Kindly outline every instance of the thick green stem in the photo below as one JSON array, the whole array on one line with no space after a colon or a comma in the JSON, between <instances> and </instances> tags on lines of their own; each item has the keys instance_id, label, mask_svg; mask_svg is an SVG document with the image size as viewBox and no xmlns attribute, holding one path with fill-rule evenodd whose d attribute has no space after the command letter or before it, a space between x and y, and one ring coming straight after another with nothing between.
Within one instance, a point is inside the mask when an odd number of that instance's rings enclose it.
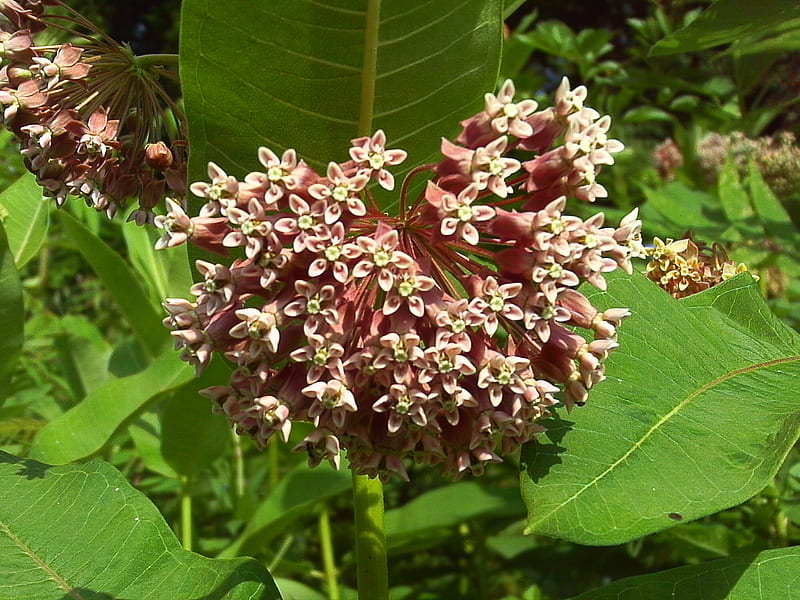
<instances>
[{"instance_id":1,"label":"thick green stem","mask_svg":"<svg viewBox=\"0 0 800 600\"><path fill-rule=\"evenodd\" d=\"M384 505L382 484L379 479L371 479L365 476L357 475L353 471L353 481L355 525L358 596L360 600L388 600L388 570L384 521Z\"/></svg>"},{"instance_id":2,"label":"thick green stem","mask_svg":"<svg viewBox=\"0 0 800 600\"><path fill-rule=\"evenodd\" d=\"M180 503L181 525L181 539L183 548L190 551L192 550L192 535L193 531L192 518L192 498L190 492L190 483L188 478L182 477L180 484Z\"/></svg>"},{"instance_id":3,"label":"thick green stem","mask_svg":"<svg viewBox=\"0 0 800 600\"><path fill-rule=\"evenodd\" d=\"M328 508L324 506L319 516L319 527L323 564L327 585L328 596L329 600L340 600L337 576L331 532Z\"/></svg>"}]
</instances>

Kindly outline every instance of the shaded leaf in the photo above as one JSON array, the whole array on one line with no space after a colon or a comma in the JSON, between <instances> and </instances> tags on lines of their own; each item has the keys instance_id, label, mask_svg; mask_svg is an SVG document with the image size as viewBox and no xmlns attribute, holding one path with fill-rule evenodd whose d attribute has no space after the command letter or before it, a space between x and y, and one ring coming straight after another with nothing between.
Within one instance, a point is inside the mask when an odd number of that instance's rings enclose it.
<instances>
[{"instance_id":1,"label":"shaded leaf","mask_svg":"<svg viewBox=\"0 0 800 600\"><path fill-rule=\"evenodd\" d=\"M438 530L452 528L461 523L488 516L511 516L524 514L524 508L516 488L508 489L486 488L475 482L459 482L427 492L398 508L388 511L385 516L385 527L389 551L396 551L401 547L407 547L412 544L414 548L425 547L432 539L432 534Z\"/></svg>"},{"instance_id":2,"label":"shaded leaf","mask_svg":"<svg viewBox=\"0 0 800 600\"><path fill-rule=\"evenodd\" d=\"M795 0L766 0L756 3L749 0L717 0L688 25L656 43L650 51L650 56L657 56L701 50L732 42L749 35L765 35L771 33L776 27L793 18L797 18L800 14Z\"/></svg>"},{"instance_id":3,"label":"shaded leaf","mask_svg":"<svg viewBox=\"0 0 800 600\"><path fill-rule=\"evenodd\" d=\"M602 309L626 305L634 314L619 329L619 347L607 363L607 379L593 390L588 405L550 424L547 438L523 447L522 492L528 511L528 530L587 544L617 544L734 506L756 494L769 483L800 434L800 399L792 382L800 375L800 343L798 335L779 321L767 308L749 274L742 274L702 293L677 302L643 276L612 275L608 292L591 292L592 301Z\"/></svg>"},{"instance_id":4,"label":"shaded leaf","mask_svg":"<svg viewBox=\"0 0 800 600\"><path fill-rule=\"evenodd\" d=\"M7 599L63 600L67 598L123 599L165 598L172 600L223 599L232 600L281 599L277 589L266 569L252 559L214 560L183 550L155 506L111 466L100 461L57 467L15 457L0 450L0 597Z\"/></svg>"},{"instance_id":5,"label":"shaded leaf","mask_svg":"<svg viewBox=\"0 0 800 600\"><path fill-rule=\"evenodd\" d=\"M230 369L220 361L213 361L199 378L193 379L176 390L167 403L162 416L161 425L162 440L161 449L164 459L179 475L192 479L215 459L222 455L230 442L230 432L224 416L212 413L212 403L206 398L199 395L198 391L230 378Z\"/></svg>"},{"instance_id":6,"label":"shaded leaf","mask_svg":"<svg viewBox=\"0 0 800 600\"><path fill-rule=\"evenodd\" d=\"M138 277L117 253L77 220L61 210L58 214L65 230L116 302L118 308L143 346L150 355L155 356L166 344L169 338L164 329L159 326L162 318L154 306L140 282Z\"/></svg>"},{"instance_id":7,"label":"shaded leaf","mask_svg":"<svg viewBox=\"0 0 800 600\"><path fill-rule=\"evenodd\" d=\"M4 398L8 388L7 380L15 367L23 342L24 308L23 304L22 289L12 253L9 248L5 232L0 224L0 401Z\"/></svg>"},{"instance_id":8,"label":"shaded leaf","mask_svg":"<svg viewBox=\"0 0 800 600\"><path fill-rule=\"evenodd\" d=\"M318 170L330 161L346 161L351 139L383 127L391 146L408 150L410 158L395 173L401 173L438 155L441 136L457 132L458 122L481 108L483 93L493 90L500 60L503 2L499 0L444 0L410 3L403 0L383 0L379 15L367 15L367 0L328 0L303 4L292 0L273 0L269 2L186 0L182 3L180 65L191 147L190 179L204 178L207 161L212 160L237 177L257 168L257 147L264 145L276 151L291 147ZM375 73L363 67L375 53ZM368 93L374 84L374 98Z\"/></svg>"},{"instance_id":9,"label":"shaded leaf","mask_svg":"<svg viewBox=\"0 0 800 600\"><path fill-rule=\"evenodd\" d=\"M131 438L135 445L137 454L142 460L145 466L149 469L167 478L177 478L178 474L164 459L161 449L161 424L157 414L149 412L140 415L128 428Z\"/></svg>"},{"instance_id":10,"label":"shaded leaf","mask_svg":"<svg viewBox=\"0 0 800 600\"><path fill-rule=\"evenodd\" d=\"M109 376L108 365L112 350L96 326L84 317L67 315L59 319L60 331L55 337L55 346L59 356L61 369L75 399L81 398L101 385Z\"/></svg>"},{"instance_id":11,"label":"shaded leaf","mask_svg":"<svg viewBox=\"0 0 800 600\"><path fill-rule=\"evenodd\" d=\"M756 554L743 555L621 580L597 590L579 595L571 600L637 600L653 598L669 598L673 600L771 600L781 598L789 599L800 596L800 548L795 547L766 551Z\"/></svg>"},{"instance_id":12,"label":"shaded leaf","mask_svg":"<svg viewBox=\"0 0 800 600\"><path fill-rule=\"evenodd\" d=\"M299 519L307 518L317 504L351 489L351 476L348 470L336 471L323 465L311 470L304 462L286 475L256 510L242 533L233 544L220 553L219 557L231 557L256 551Z\"/></svg>"},{"instance_id":13,"label":"shaded leaf","mask_svg":"<svg viewBox=\"0 0 800 600\"><path fill-rule=\"evenodd\" d=\"M31 449L31 457L51 463L61 464L88 457L102 449L122 426L139 412L145 409L156 396L192 379L194 375L192 368L179 360L171 348L151 363L144 371L127 377L111 380L90 394L81 402L56 419L48 423L38 434Z\"/></svg>"},{"instance_id":14,"label":"shaded leaf","mask_svg":"<svg viewBox=\"0 0 800 600\"><path fill-rule=\"evenodd\" d=\"M36 255L43 243L49 226L49 220L50 200L43 200L41 188L36 182L35 177L29 173L25 173L0 194L0 214L6 214L2 221L8 237L8 244L12 251L17 268L20 268Z\"/></svg>"}]
</instances>

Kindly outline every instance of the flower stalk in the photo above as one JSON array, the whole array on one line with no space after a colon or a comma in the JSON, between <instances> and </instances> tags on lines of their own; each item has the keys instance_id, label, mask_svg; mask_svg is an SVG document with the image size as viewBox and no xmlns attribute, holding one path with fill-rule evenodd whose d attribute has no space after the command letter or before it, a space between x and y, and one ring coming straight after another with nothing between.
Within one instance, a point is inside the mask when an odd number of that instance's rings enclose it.
<instances>
[{"instance_id":1,"label":"flower stalk","mask_svg":"<svg viewBox=\"0 0 800 600\"><path fill-rule=\"evenodd\" d=\"M359 600L388 600L388 567L384 520L384 502L382 482L378 479L356 474L354 470L353 477L354 511L355 517L357 575Z\"/></svg>"}]
</instances>

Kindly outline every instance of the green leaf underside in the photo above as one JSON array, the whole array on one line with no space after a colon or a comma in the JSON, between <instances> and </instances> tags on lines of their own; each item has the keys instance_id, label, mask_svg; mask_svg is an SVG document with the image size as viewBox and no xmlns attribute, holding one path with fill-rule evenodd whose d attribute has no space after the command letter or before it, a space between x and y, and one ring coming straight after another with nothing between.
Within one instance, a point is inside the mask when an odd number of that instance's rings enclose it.
<instances>
[{"instance_id":1,"label":"green leaf underside","mask_svg":"<svg viewBox=\"0 0 800 600\"><path fill-rule=\"evenodd\" d=\"M23 308L22 288L16 268L14 258L8 245L4 228L0 224L0 384L4 385L0 393L0 401L4 398L5 381L13 370L23 342L24 306Z\"/></svg>"},{"instance_id":2,"label":"green leaf underside","mask_svg":"<svg viewBox=\"0 0 800 600\"><path fill-rule=\"evenodd\" d=\"M653 46L650 55L656 56L701 50L740 40L751 35L757 36L771 33L775 27L800 16L800 10L795 0L764 0L760 2L749 0L718 0L690 24L661 40Z\"/></svg>"},{"instance_id":3,"label":"green leaf underside","mask_svg":"<svg viewBox=\"0 0 800 600\"><path fill-rule=\"evenodd\" d=\"M621 580L597 590L579 595L571 600L636 600L669 598L675 600L768 600L787 599L800 597L800 548L793 547L766 551L756 554L743 555Z\"/></svg>"},{"instance_id":4,"label":"green leaf underside","mask_svg":"<svg viewBox=\"0 0 800 600\"><path fill-rule=\"evenodd\" d=\"M192 600L210 598L231 600L280 599L277 588L265 568L252 559L214 560L183 550L155 506L111 466L100 461L53 467L31 460L21 459L0 451L0 598L11 600L121 599L134 600Z\"/></svg>"},{"instance_id":5,"label":"green leaf underside","mask_svg":"<svg viewBox=\"0 0 800 600\"><path fill-rule=\"evenodd\" d=\"M49 224L49 215L50 203L42 198L41 187L37 184L34 176L29 173L25 173L0 194L0 214L4 210L8 215L2 220L8 237L8 242L13 254L17 268L20 268L36 255L45 240Z\"/></svg>"},{"instance_id":6,"label":"green leaf underside","mask_svg":"<svg viewBox=\"0 0 800 600\"><path fill-rule=\"evenodd\" d=\"M59 417L49 422L38 432L31 449L31 457L51 463L62 464L88 457L102 449L119 429L139 412L145 409L154 397L191 380L194 375L192 368L179 360L171 348L154 361L143 372L110 381L87 396L78 404Z\"/></svg>"},{"instance_id":7,"label":"green leaf underside","mask_svg":"<svg viewBox=\"0 0 800 600\"><path fill-rule=\"evenodd\" d=\"M608 292L589 294L601 309L623 305L633 311L618 332L620 346L607 363L607 379L593 390L587 405L551 422L547 437L523 447L521 489L529 512L527 532L545 534L587 544L617 544L736 505L756 494L770 481L800 432L800 401L793 383L800 374L800 345L797 335L771 314L747 273L682 301L676 301L639 274L630 277L612 274Z\"/></svg>"},{"instance_id":8,"label":"green leaf underside","mask_svg":"<svg viewBox=\"0 0 800 600\"><path fill-rule=\"evenodd\" d=\"M89 231L85 226L62 210L58 214L66 232L77 246L81 254L104 284L139 341L149 355L155 356L166 344L169 337L160 325L162 316L155 308L139 280L139 276L128 266L118 253Z\"/></svg>"},{"instance_id":9,"label":"green leaf underside","mask_svg":"<svg viewBox=\"0 0 800 600\"><path fill-rule=\"evenodd\" d=\"M323 174L328 161L346 161L351 139L358 136L358 124L363 102L361 74L365 51L366 0L274 0L270 2L186 0L182 4L181 71L191 146L190 181L205 180L207 161L213 161L238 178L261 167L257 159L257 147L266 146L278 153L289 147ZM459 121L480 109L483 93L493 90L500 60L502 13L501 0L430 0L412 3L401 0L383 0L379 17L374 103L371 109L373 130L384 128L390 149L400 147L409 152L409 160L394 171L397 176L439 155L440 136L456 133Z\"/></svg>"}]
</instances>

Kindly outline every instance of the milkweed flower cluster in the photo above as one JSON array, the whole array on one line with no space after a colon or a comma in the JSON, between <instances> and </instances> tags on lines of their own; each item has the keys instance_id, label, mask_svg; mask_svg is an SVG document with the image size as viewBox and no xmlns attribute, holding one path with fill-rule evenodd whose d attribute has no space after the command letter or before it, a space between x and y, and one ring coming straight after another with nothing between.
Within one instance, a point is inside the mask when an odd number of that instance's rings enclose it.
<instances>
[{"instance_id":1,"label":"milkweed flower cluster","mask_svg":"<svg viewBox=\"0 0 800 600\"><path fill-rule=\"evenodd\" d=\"M705 244L690 237L674 241L670 239L664 241L656 237L652 248L645 250L650 259L646 269L646 276L676 298L681 298L701 292L747 270L745 263L737 263L729 259L726 250L717 243L710 248Z\"/></svg>"},{"instance_id":2,"label":"milkweed flower cluster","mask_svg":"<svg viewBox=\"0 0 800 600\"><path fill-rule=\"evenodd\" d=\"M53 198L60 207L70 194L83 198L89 206L113 216L132 197L138 197L139 208L131 217L140 224L153 220L152 209L169 189L173 195L183 195L185 187L185 162L182 147L163 141L170 138L162 120L167 107L179 115L177 108L158 82L158 77L168 72L139 60L129 48L114 41L78 14L56 0L0 0L0 104L4 123L17 137L26 166L36 176L46 195ZM37 46L34 42L34 35L45 30L69 35L75 43ZM61 7L67 14L45 12L46 4Z\"/></svg>"},{"instance_id":3,"label":"milkweed flower cluster","mask_svg":"<svg viewBox=\"0 0 800 600\"><path fill-rule=\"evenodd\" d=\"M631 272L630 257L642 254L635 210L617 227L604 227L602 213L585 220L565 213L567 196L589 201L607 194L595 177L603 165L611 165L623 144L607 137L610 119L583 105L586 88L571 89L566 78L557 90L554 107L540 110L533 100L514 101L514 85L508 80L497 95L487 93L484 110L464 122L456 141L441 140L442 160L411 172L431 174L425 192L411 202L401 190L397 216L386 215L376 207L368 187L371 181L389 191L396 187L390 169L407 158L403 150L389 149L383 131L353 140L347 162L330 162L324 175L316 172L289 150L280 155L262 147L257 154L263 168L239 180L209 162L209 182L192 184L191 192L207 200L198 217L188 217L180 203L169 200L169 213L155 218L163 233L156 247L162 248L187 242L234 258L215 263L196 261L203 280L192 287L193 300L168 298L166 322L184 359L202 370L216 351L236 365L229 383L204 390L240 433L250 435L262 447L276 431L287 441L294 420L310 421L315 427L297 448L308 452L312 465L326 459L337 466L344 448L354 470L371 476L408 478L405 463L440 464L449 476L479 472L543 430L537 421L549 414L561 389L566 406L584 404L589 389L604 378L604 360L616 346L616 328L629 311L623 308L600 311L576 288L585 281L603 290L604 274L619 267ZM573 330L586 329L588 341Z\"/></svg>"}]
</instances>

